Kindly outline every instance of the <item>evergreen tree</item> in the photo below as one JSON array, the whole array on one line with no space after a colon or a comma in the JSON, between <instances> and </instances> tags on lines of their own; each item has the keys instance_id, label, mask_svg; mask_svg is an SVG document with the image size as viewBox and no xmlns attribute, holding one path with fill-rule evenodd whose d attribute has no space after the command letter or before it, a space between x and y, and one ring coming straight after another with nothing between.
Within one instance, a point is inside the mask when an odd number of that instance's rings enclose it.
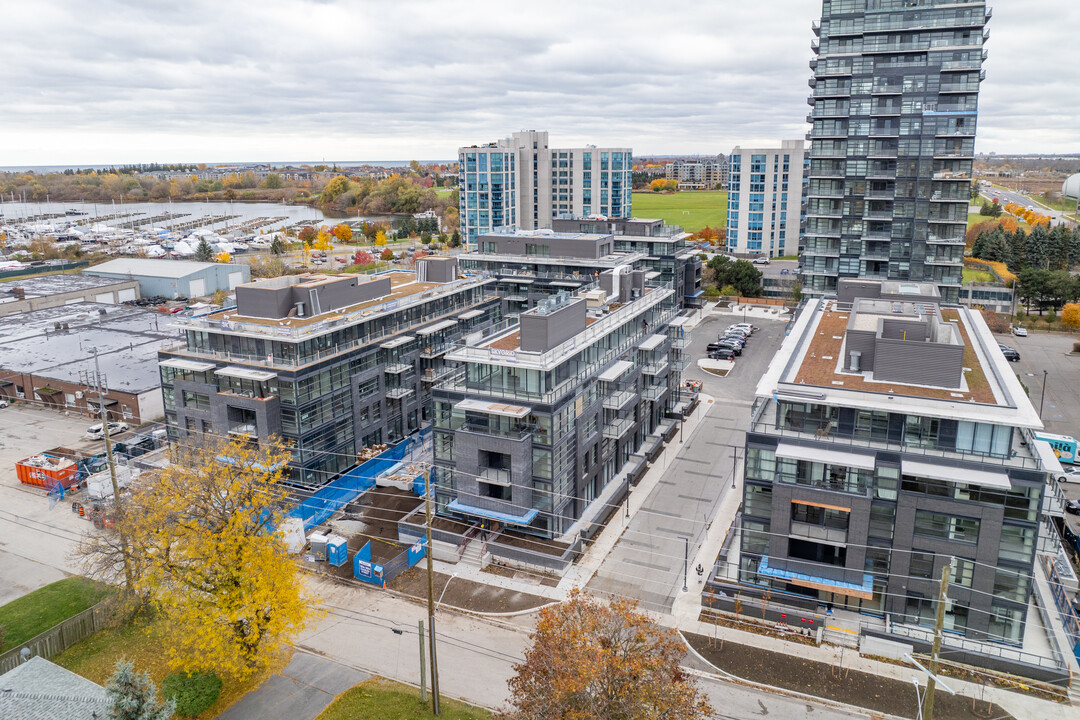
<instances>
[{"instance_id":1,"label":"evergreen tree","mask_svg":"<svg viewBox=\"0 0 1080 720\"><path fill-rule=\"evenodd\" d=\"M453 234L451 235L450 242L451 247L460 247L462 243L461 240L461 236L458 230L454 230Z\"/></svg>"},{"instance_id":2,"label":"evergreen tree","mask_svg":"<svg viewBox=\"0 0 1080 720\"><path fill-rule=\"evenodd\" d=\"M1009 269L1015 273L1019 273L1024 268L1025 258L1025 250L1027 239L1026 233L1022 229L1018 229L1008 237L1009 245L1009 254L1007 262Z\"/></svg>"},{"instance_id":3,"label":"evergreen tree","mask_svg":"<svg viewBox=\"0 0 1080 720\"><path fill-rule=\"evenodd\" d=\"M112 704L110 715L114 720L167 720L172 717L175 711L175 702L171 700L163 702L159 699L156 686L151 680L147 672L135 672L132 661L121 660L116 663L114 673L106 683L106 692Z\"/></svg>"},{"instance_id":4,"label":"evergreen tree","mask_svg":"<svg viewBox=\"0 0 1080 720\"><path fill-rule=\"evenodd\" d=\"M992 261L1007 262L1009 255L1009 246L1004 234L1000 230L996 230L988 233L981 258Z\"/></svg>"},{"instance_id":5,"label":"evergreen tree","mask_svg":"<svg viewBox=\"0 0 1080 720\"><path fill-rule=\"evenodd\" d=\"M1043 226L1039 225L1034 227L1027 237L1024 255L1024 266L1047 269L1050 253L1049 234Z\"/></svg>"},{"instance_id":6,"label":"evergreen tree","mask_svg":"<svg viewBox=\"0 0 1080 720\"><path fill-rule=\"evenodd\" d=\"M287 246L280 236L278 236L271 242L270 249L271 253L275 255L283 255L287 250Z\"/></svg>"},{"instance_id":7,"label":"evergreen tree","mask_svg":"<svg viewBox=\"0 0 1080 720\"><path fill-rule=\"evenodd\" d=\"M205 262L210 262L213 257L213 250L204 236L200 241L196 249L194 257L196 261Z\"/></svg>"}]
</instances>

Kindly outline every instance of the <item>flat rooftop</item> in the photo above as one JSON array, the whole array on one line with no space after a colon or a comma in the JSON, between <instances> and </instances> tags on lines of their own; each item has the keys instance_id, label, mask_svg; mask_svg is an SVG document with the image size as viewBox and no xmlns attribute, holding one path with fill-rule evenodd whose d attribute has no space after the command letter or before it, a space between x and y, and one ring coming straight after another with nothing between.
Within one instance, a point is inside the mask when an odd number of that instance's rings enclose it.
<instances>
[{"instance_id":1,"label":"flat rooftop","mask_svg":"<svg viewBox=\"0 0 1080 720\"><path fill-rule=\"evenodd\" d=\"M931 305L945 325L941 334L948 334L948 325L955 329L952 341L963 346L963 382L959 388L875 380L871 373L851 371L845 367L847 330L861 328L864 321L857 318L853 328L851 309L830 299L815 299L806 305L757 387L757 396L785 399L785 395L808 402L886 411L900 406L921 415L1010 423L1019 427L1042 428L1042 423L980 315L968 308Z\"/></svg>"},{"instance_id":2,"label":"flat rooftop","mask_svg":"<svg viewBox=\"0 0 1080 720\"><path fill-rule=\"evenodd\" d=\"M80 374L94 366L92 349L97 348L101 370L106 376L110 389L132 393L146 392L160 386L157 353L164 341L175 339L176 333L168 327L168 316L138 307L82 302L7 316L0 318L0 369L75 383L80 383Z\"/></svg>"},{"instance_id":3,"label":"flat rooftop","mask_svg":"<svg viewBox=\"0 0 1080 720\"><path fill-rule=\"evenodd\" d=\"M336 326L342 320L349 322L367 318L375 314L397 310L403 303L420 302L429 297L435 297L462 289L494 281L490 278L479 275L447 283L423 282L417 280L414 272L394 271L378 275L390 278L391 290L389 294L370 300L319 314L302 317L266 318L240 315L235 308L224 309L201 317L175 318L175 326L185 328L222 329L221 323L225 321L233 326L227 329L243 332L243 325L258 327L257 332L266 333L265 328L287 328L297 331L304 331L306 336L316 334L318 330L330 330L330 325ZM291 335L281 335L281 339L290 339Z\"/></svg>"},{"instance_id":4,"label":"flat rooftop","mask_svg":"<svg viewBox=\"0 0 1080 720\"><path fill-rule=\"evenodd\" d=\"M65 274L59 273L33 276L17 280L0 283L0 303L11 302L20 300L11 292L17 288L21 289L25 298L45 297L53 295L115 285L130 282L130 280L77 274Z\"/></svg>"}]
</instances>

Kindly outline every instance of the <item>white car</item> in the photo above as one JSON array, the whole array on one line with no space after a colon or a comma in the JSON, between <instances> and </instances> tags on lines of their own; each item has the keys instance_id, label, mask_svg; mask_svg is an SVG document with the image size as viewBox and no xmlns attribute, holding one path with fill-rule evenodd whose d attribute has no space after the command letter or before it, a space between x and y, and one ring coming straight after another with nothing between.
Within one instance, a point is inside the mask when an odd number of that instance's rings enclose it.
<instances>
[{"instance_id":1,"label":"white car","mask_svg":"<svg viewBox=\"0 0 1080 720\"><path fill-rule=\"evenodd\" d=\"M1028 337L1028 332L1026 328L1020 327L1015 327L1013 331L1014 336L1021 337Z\"/></svg>"},{"instance_id":2,"label":"white car","mask_svg":"<svg viewBox=\"0 0 1080 720\"><path fill-rule=\"evenodd\" d=\"M9 405L8 401L4 399L0 399L0 408L7 408Z\"/></svg>"},{"instance_id":3,"label":"white car","mask_svg":"<svg viewBox=\"0 0 1080 720\"><path fill-rule=\"evenodd\" d=\"M770 264L769 258L762 256L754 258L752 262L755 264L759 264L766 265Z\"/></svg>"},{"instance_id":4,"label":"white car","mask_svg":"<svg viewBox=\"0 0 1080 720\"><path fill-rule=\"evenodd\" d=\"M100 423L89 427L86 433L86 437L96 440L104 438L104 431L103 424ZM108 428L110 436L127 431L129 428L128 424L124 422L110 422Z\"/></svg>"},{"instance_id":5,"label":"white car","mask_svg":"<svg viewBox=\"0 0 1080 720\"><path fill-rule=\"evenodd\" d=\"M1080 468L1069 465L1062 465L1063 473L1057 476L1056 478L1058 482L1080 482Z\"/></svg>"}]
</instances>

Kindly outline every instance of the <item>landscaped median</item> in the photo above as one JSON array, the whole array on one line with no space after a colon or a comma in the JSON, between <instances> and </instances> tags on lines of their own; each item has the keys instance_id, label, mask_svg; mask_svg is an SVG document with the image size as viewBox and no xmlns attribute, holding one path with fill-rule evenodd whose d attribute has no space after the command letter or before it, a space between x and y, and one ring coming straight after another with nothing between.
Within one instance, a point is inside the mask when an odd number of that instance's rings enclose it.
<instances>
[{"instance_id":1,"label":"landscaped median","mask_svg":"<svg viewBox=\"0 0 1080 720\"><path fill-rule=\"evenodd\" d=\"M421 702L417 688L381 678L373 678L359 684L337 697L334 702L319 715L315 720L421 720L437 717L431 712L430 695L426 704ZM458 701L440 697L440 717L444 720L488 720L493 716L489 711Z\"/></svg>"}]
</instances>

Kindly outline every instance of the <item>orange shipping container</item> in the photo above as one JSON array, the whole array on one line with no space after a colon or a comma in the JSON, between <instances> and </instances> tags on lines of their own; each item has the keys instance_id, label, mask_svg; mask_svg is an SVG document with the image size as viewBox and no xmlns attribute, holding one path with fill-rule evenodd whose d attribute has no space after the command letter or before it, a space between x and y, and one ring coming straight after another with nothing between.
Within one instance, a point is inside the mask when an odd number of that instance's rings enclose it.
<instances>
[{"instance_id":1,"label":"orange shipping container","mask_svg":"<svg viewBox=\"0 0 1080 720\"><path fill-rule=\"evenodd\" d=\"M46 488L52 488L57 482L61 482L65 488L69 488L77 482L77 465L69 459L39 455L17 462L16 466L17 475L21 483Z\"/></svg>"}]
</instances>

